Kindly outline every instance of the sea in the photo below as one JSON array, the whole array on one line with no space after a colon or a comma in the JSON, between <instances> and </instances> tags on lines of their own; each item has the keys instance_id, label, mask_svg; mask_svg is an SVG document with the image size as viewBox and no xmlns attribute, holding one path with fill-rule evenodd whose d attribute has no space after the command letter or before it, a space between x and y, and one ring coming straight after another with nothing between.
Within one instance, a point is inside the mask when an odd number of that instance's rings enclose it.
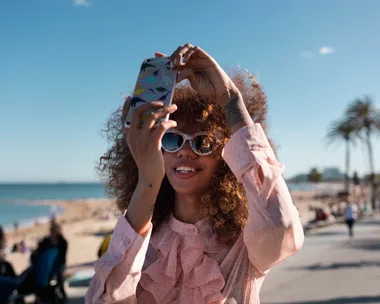
<instances>
[{"instance_id":1,"label":"sea","mask_svg":"<svg viewBox=\"0 0 380 304\"><path fill-rule=\"evenodd\" d=\"M15 224L19 227L33 224L37 221L42 222L47 221L51 216L60 214L63 211L57 206L40 205L39 202L49 200L68 200L81 199L102 198L106 197L103 184L99 183L52 183L48 184L0 184L0 225L6 230L13 229Z\"/></svg>"},{"instance_id":2,"label":"sea","mask_svg":"<svg viewBox=\"0 0 380 304\"><path fill-rule=\"evenodd\" d=\"M15 224L19 227L30 225L36 222L43 222L49 220L50 216L59 214L63 211L59 207L55 206L42 205L38 203L45 200L68 200L81 199L102 198L106 197L103 184L99 183L51 183L49 184L0 184L0 225L6 230L13 229ZM310 191L312 188L311 184L304 183L298 184L288 184L289 190L306 191Z\"/></svg>"}]
</instances>

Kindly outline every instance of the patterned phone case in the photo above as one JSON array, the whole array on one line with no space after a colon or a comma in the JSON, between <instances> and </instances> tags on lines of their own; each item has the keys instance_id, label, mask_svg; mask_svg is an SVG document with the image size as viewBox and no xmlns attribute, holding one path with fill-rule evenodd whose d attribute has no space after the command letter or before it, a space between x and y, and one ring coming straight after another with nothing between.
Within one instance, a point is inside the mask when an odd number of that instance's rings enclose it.
<instances>
[{"instance_id":1,"label":"patterned phone case","mask_svg":"<svg viewBox=\"0 0 380 304\"><path fill-rule=\"evenodd\" d=\"M149 102L156 101L162 101L166 106L171 104L176 82L177 70L170 68L170 57L162 57L160 58L150 58L143 61L140 69L132 99L130 108L124 126L129 127L131 122L134 110L139 107ZM147 112L141 118L143 122L147 116ZM168 115L160 121L168 121Z\"/></svg>"}]
</instances>

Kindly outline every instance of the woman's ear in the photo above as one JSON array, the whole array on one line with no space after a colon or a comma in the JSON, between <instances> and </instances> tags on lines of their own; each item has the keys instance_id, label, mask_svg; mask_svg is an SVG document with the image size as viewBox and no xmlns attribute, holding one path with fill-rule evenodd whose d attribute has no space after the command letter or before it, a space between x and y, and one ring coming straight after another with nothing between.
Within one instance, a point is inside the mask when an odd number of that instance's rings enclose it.
<instances>
[{"instance_id":1,"label":"woman's ear","mask_svg":"<svg viewBox=\"0 0 380 304\"><path fill-rule=\"evenodd\" d=\"M220 146L216 147L216 148L213 153L215 153L217 155L217 159L220 160L224 161L224 158L222 157L222 153L224 146Z\"/></svg>"},{"instance_id":2,"label":"woman's ear","mask_svg":"<svg viewBox=\"0 0 380 304\"><path fill-rule=\"evenodd\" d=\"M227 163L223 160L224 159L220 157L220 159L217 159L221 161L221 163L220 168L223 169L228 166Z\"/></svg>"},{"instance_id":3,"label":"woman's ear","mask_svg":"<svg viewBox=\"0 0 380 304\"><path fill-rule=\"evenodd\" d=\"M224 161L224 160L221 154L222 153L219 153L219 151L215 151L218 152L217 154L217 160L225 162Z\"/></svg>"}]
</instances>

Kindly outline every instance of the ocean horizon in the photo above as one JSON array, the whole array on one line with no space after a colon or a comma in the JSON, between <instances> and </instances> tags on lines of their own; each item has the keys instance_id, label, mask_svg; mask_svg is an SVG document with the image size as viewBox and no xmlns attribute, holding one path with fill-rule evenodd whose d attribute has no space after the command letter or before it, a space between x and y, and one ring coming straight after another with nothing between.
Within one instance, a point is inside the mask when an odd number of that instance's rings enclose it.
<instances>
[{"instance_id":1,"label":"ocean horizon","mask_svg":"<svg viewBox=\"0 0 380 304\"><path fill-rule=\"evenodd\" d=\"M61 183L0 183L0 199L29 201L40 200L68 200L90 198L105 198L106 196L104 190L104 184L100 183Z\"/></svg>"},{"instance_id":2,"label":"ocean horizon","mask_svg":"<svg viewBox=\"0 0 380 304\"><path fill-rule=\"evenodd\" d=\"M38 202L48 200L64 200L93 199L106 198L104 184L97 182L87 182L79 183L61 182L53 183L0 183L0 225L4 227L8 230L13 228L14 223L17 223L19 227L32 224L37 221L42 222L47 220L53 215L62 212L57 206L51 206L38 204ZM312 185L308 183L301 183L297 184L289 183L288 186L290 191L312 191Z\"/></svg>"},{"instance_id":3,"label":"ocean horizon","mask_svg":"<svg viewBox=\"0 0 380 304\"><path fill-rule=\"evenodd\" d=\"M56 215L62 212L57 206L50 206L38 204L38 202L48 200L64 200L91 199L106 198L103 183L91 183L0 183L0 226L2 226L7 230L12 229L15 223L20 227L33 224L35 221L43 222L49 219L52 215Z\"/></svg>"}]
</instances>

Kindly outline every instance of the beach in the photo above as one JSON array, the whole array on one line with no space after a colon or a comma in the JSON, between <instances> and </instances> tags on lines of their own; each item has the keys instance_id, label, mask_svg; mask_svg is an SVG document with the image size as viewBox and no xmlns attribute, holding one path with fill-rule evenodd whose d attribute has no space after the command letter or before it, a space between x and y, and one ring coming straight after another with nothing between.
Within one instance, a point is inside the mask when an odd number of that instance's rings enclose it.
<instances>
[{"instance_id":1,"label":"beach","mask_svg":"<svg viewBox=\"0 0 380 304\"><path fill-rule=\"evenodd\" d=\"M67 274L72 273L97 259L97 252L104 236L111 232L117 220L117 211L109 199L82 199L80 200L43 201L39 204L56 205L63 208L63 214L57 217L57 222L61 224L64 236L68 242L67 263ZM7 233L7 244L12 247L16 243L24 241L30 250L26 253L15 252L7 254L7 260L12 264L19 275L29 264L30 251L37 247L38 241L49 233L49 223L39 223L28 227L22 227L15 231L13 230Z\"/></svg>"},{"instance_id":2,"label":"beach","mask_svg":"<svg viewBox=\"0 0 380 304\"><path fill-rule=\"evenodd\" d=\"M84 295L87 289L87 285L80 287L69 287L70 278L76 274L85 273L91 273L93 262L97 260L97 254L99 247L103 240L104 236L112 232L120 213L110 199L102 198L90 198L86 199L62 200L42 200L37 203L50 206L56 206L52 209L62 209L63 213L56 218L57 222L61 224L64 236L68 242L67 263L65 273L67 279L66 290L71 301L68 303L83 303ZM24 241L29 249L29 252L25 253L16 252L8 254L6 258L14 267L17 274L19 274L29 266L30 251L37 247L38 241L49 233L49 224L36 222L33 226L21 227L16 231L14 230L7 232L8 246L11 247L16 243ZM309 221L314 219L315 215L313 208L323 208L325 204L322 200L318 200L314 199L315 191L292 190L291 194L294 203L301 215L301 221L305 226Z\"/></svg>"},{"instance_id":3,"label":"beach","mask_svg":"<svg viewBox=\"0 0 380 304\"><path fill-rule=\"evenodd\" d=\"M55 205L60 207L64 210L63 214L57 217L57 222L62 225L64 235L68 242L67 264L68 272L72 273L83 267L87 267L97 259L97 252L104 236L111 232L115 225L119 214L110 199L83 199L79 200L64 200L42 201L38 204ZM16 243L24 241L30 250L36 248L38 241L49 233L49 223L38 223L28 227L22 227L15 231L13 230L7 233L8 242L8 246L12 247ZM314 200L311 192L297 191L293 191L292 195L294 202L301 214L301 219L303 223L307 223L315 214L310 211L310 207L320 207L322 202ZM17 273L20 273L28 266L30 253L8 253L7 258L13 265Z\"/></svg>"}]
</instances>

